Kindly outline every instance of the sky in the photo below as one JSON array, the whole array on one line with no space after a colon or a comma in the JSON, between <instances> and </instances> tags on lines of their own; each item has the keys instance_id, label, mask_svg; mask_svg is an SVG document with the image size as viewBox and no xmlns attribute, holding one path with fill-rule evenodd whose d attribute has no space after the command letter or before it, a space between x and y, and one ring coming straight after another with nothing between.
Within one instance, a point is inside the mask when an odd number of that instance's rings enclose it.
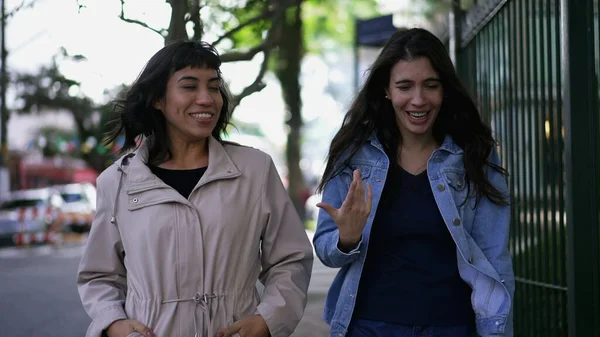
<instances>
[{"instance_id":1,"label":"sky","mask_svg":"<svg viewBox=\"0 0 600 337\"><path fill-rule=\"evenodd\" d=\"M98 102L106 102L105 89L113 88L122 83L131 83L151 56L163 46L163 38L158 34L140 26L123 22L118 17L121 3L117 0L80 0L86 7L78 11L77 0L38 0L33 8L23 10L9 20L6 29L9 54L7 65L14 71L34 72L41 66L49 63L62 46L71 54L83 54L88 60L81 62L60 62L60 69L66 76L81 81L81 93ZM269 139L280 145L285 139L285 131L282 126L284 108L279 87L273 76L269 75L266 79L268 86L261 92L247 97L235 113L236 118L249 122L260 122L264 130L269 130ZM141 20L156 28L167 27L171 8L162 0L127 0L126 16ZM224 64L222 71L234 94L253 81L262 58L259 54L253 61ZM326 107L331 106L333 102L322 94L326 81L312 78L302 96L310 95L305 100L306 119L312 119L310 111L318 111L313 105L317 103ZM9 123L9 141L12 147L22 147L31 132L23 133L23 129L35 129L40 122L27 117L13 117ZM307 73L327 73L324 65L317 60L308 58L303 69ZM61 114L49 118L62 125L71 125L68 115ZM20 4L22 0L7 0L8 11Z\"/></svg>"},{"instance_id":2,"label":"sky","mask_svg":"<svg viewBox=\"0 0 600 337\"><path fill-rule=\"evenodd\" d=\"M7 64L12 71L34 72L41 66L49 63L62 46L71 54L82 54L88 59L82 62L60 62L60 69L66 76L81 81L81 93L100 103L107 100L104 91L124 83L128 84L135 80L147 60L163 46L163 39L159 34L137 25L123 22L118 17L120 10L120 0L79 0L85 7L78 11L77 0L37 0L35 7L22 10L8 21L6 30L9 55ZM337 56L337 68L329 66L317 57L306 56L302 70L303 119L309 125L318 119L321 128L305 137L317 141L315 137L330 138L341 122L343 111L349 104L349 99L335 99L327 93L328 79L342 86L352 86L352 53ZM275 147L283 148L286 136L283 125L285 108L281 98L281 89L272 73L265 77L267 87L260 92L246 97L234 113L234 117L245 122L259 123ZM9 148L21 148L26 145L41 123L73 126L68 114L60 113L36 121L28 116L12 116L8 125ZM163 0L127 0L126 16L143 21L156 28L169 27L170 6ZM237 93L253 81L262 57L258 56L250 62L227 63L223 65L223 75L230 85L232 92ZM403 11L411 0L387 0L381 2L381 12ZM8 12L24 0L6 0ZM319 151L325 151L329 139L325 139ZM361 68L366 69L368 63L363 63ZM374 57L371 52L367 57Z\"/></svg>"}]
</instances>

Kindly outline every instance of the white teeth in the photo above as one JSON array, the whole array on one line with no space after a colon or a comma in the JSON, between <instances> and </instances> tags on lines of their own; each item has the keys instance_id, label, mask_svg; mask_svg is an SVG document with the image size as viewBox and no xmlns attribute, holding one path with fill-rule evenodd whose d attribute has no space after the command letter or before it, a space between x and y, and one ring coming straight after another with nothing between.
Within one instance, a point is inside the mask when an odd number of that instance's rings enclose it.
<instances>
[{"instance_id":1,"label":"white teeth","mask_svg":"<svg viewBox=\"0 0 600 337\"><path fill-rule=\"evenodd\" d=\"M425 117L427 114L427 112L418 112L420 113L414 112L409 112L409 115L413 118L417 119L421 119Z\"/></svg>"},{"instance_id":2,"label":"white teeth","mask_svg":"<svg viewBox=\"0 0 600 337\"><path fill-rule=\"evenodd\" d=\"M195 113L191 114L192 117L197 118L211 118L212 116L211 114L207 113Z\"/></svg>"}]
</instances>

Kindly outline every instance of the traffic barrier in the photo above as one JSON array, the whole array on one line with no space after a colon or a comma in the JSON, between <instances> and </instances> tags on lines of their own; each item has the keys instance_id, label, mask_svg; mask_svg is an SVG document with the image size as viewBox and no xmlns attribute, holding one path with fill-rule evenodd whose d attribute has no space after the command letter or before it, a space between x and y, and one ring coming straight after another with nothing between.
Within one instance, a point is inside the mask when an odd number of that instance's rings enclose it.
<instances>
[{"instance_id":1,"label":"traffic barrier","mask_svg":"<svg viewBox=\"0 0 600 337\"><path fill-rule=\"evenodd\" d=\"M62 241L62 234L60 231L60 227L59 214L57 210L51 207L24 207L17 209L17 220L19 224L19 230L13 237L13 242L18 246L26 246L34 244L60 244ZM27 228L27 222L31 222L33 221L39 221L41 225L35 227L41 227L39 228L31 229Z\"/></svg>"}]
</instances>

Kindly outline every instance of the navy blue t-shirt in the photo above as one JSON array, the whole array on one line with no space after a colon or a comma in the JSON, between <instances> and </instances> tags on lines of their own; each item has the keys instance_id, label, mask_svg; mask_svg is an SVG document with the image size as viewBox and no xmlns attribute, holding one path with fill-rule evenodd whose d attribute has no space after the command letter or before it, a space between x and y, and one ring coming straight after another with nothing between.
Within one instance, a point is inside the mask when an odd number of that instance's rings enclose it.
<instances>
[{"instance_id":1,"label":"navy blue t-shirt","mask_svg":"<svg viewBox=\"0 0 600 337\"><path fill-rule=\"evenodd\" d=\"M407 172L397 165L390 165L387 178L372 226L366 260L362 273L353 318L387 322L404 325L446 326L475 324L474 314L470 301L471 289L459 276L457 264L457 249L436 204L426 171L415 176Z\"/></svg>"}]
</instances>

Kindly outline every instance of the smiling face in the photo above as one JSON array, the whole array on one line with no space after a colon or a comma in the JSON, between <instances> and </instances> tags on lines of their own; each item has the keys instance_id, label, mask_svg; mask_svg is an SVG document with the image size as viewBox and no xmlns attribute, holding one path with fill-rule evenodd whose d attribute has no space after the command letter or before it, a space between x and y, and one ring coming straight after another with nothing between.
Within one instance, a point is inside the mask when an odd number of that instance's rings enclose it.
<instances>
[{"instance_id":1,"label":"smiling face","mask_svg":"<svg viewBox=\"0 0 600 337\"><path fill-rule=\"evenodd\" d=\"M215 69L204 67L186 67L172 74L168 81L164 98L155 102L154 107L162 112L167 122L166 129L171 141L186 142L194 142L204 140L210 136L219 118L223 103L223 98L220 91L221 81Z\"/></svg>"},{"instance_id":2,"label":"smiling face","mask_svg":"<svg viewBox=\"0 0 600 337\"><path fill-rule=\"evenodd\" d=\"M390 81L386 89L386 93L391 102L395 112L398 125L401 134L403 138L412 137L433 137L433 126L442 104L443 96L443 88L439 77L437 73L433 68L428 58L424 57L419 57L408 61L402 60L398 62L392 67L390 75Z\"/></svg>"}]
</instances>

